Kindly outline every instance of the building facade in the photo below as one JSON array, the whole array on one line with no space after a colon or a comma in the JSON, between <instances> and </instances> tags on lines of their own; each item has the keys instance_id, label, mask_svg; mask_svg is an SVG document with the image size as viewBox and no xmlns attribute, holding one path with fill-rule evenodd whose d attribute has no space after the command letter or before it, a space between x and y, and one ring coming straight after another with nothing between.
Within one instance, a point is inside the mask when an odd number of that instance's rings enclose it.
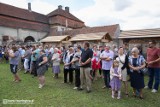
<instances>
[{"instance_id":1,"label":"building facade","mask_svg":"<svg viewBox=\"0 0 160 107\"><path fill-rule=\"evenodd\" d=\"M118 41L118 37L120 34L120 27L118 24L114 25L105 26L91 27L86 27L84 22L79 19L69 12L69 7L65 7L65 10L60 4L57 9L53 11L46 15L45 15L32 11L30 2L29 4L28 2L28 10L19 8L9 5L1 3L0 4L0 44L6 45L7 43L11 43L16 42L14 43L23 42L35 42L39 41L48 36L59 36L68 35L72 37L79 34L86 34L93 33L106 32L110 35L112 39L115 44L119 45Z\"/></svg>"},{"instance_id":2,"label":"building facade","mask_svg":"<svg viewBox=\"0 0 160 107\"><path fill-rule=\"evenodd\" d=\"M130 49L134 47L135 46L136 46L140 47L143 54L145 55L146 53L146 49L148 48L148 44L150 40L155 40L157 43L157 47L160 47L160 28L157 28L153 29L146 29L136 30L122 31L119 37L119 42L122 44L128 44L129 48Z\"/></svg>"},{"instance_id":3,"label":"building facade","mask_svg":"<svg viewBox=\"0 0 160 107\"><path fill-rule=\"evenodd\" d=\"M46 37L51 33L54 34L51 36L58 34L58 33L61 34L60 32L62 31L75 29L84 27L85 26L84 22L80 20L73 15L69 12L69 7L65 7L65 10L63 10L61 5L55 10L47 15L42 15L44 14L37 13L31 10L31 5L29 2L28 6L28 10L19 8L9 5L1 3L0 4L0 44L6 45L6 44L14 41L15 42L36 42Z\"/></svg>"},{"instance_id":4,"label":"building facade","mask_svg":"<svg viewBox=\"0 0 160 107\"><path fill-rule=\"evenodd\" d=\"M48 35L49 31L49 25L47 16L34 12L33 12L30 7L30 10L27 10L19 8L9 5L1 3L0 4L0 40L0 44L2 44L4 45L10 42L15 41L19 41L23 42L32 41L34 42L39 40L47 35Z\"/></svg>"}]
</instances>

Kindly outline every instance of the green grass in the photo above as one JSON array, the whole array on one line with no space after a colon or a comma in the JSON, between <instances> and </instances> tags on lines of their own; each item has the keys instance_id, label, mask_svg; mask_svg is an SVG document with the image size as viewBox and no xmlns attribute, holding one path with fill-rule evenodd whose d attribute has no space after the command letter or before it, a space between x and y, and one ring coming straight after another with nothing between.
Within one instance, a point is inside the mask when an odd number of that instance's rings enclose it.
<instances>
[{"instance_id":1,"label":"green grass","mask_svg":"<svg viewBox=\"0 0 160 107\"><path fill-rule=\"evenodd\" d=\"M23 74L23 71L18 72L23 82L17 83L12 82L13 78L13 77L10 71L9 66L8 64L0 64L0 107L160 107L160 92L154 94L149 90L144 90L144 100L141 100L137 98L134 98L130 95L132 95L132 90L129 85L129 98L124 97L124 91L122 86L122 99L119 100L111 98L111 91L107 89L100 89L103 85L103 80L101 79L93 83L93 92L88 94L84 91L81 91L73 90L74 85L64 84L60 83L63 81L63 72L61 72L60 77L59 79L54 79L52 76L51 68L50 70L46 72L45 77L46 75L46 84L44 88L40 89L38 89L38 82L37 78L32 78L30 74ZM16 100L34 100L34 104L26 105L3 105L2 103L3 99ZM144 78L148 80L148 77Z\"/></svg>"}]
</instances>

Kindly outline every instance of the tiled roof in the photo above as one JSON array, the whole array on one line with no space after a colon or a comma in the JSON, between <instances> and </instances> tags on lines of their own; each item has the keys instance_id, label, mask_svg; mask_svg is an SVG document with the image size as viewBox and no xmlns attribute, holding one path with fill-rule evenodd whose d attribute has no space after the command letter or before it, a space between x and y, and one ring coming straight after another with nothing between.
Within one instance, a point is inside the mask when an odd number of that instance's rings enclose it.
<instances>
[{"instance_id":1,"label":"tiled roof","mask_svg":"<svg viewBox=\"0 0 160 107\"><path fill-rule=\"evenodd\" d=\"M115 24L117 25L104 26L94 27L90 27L78 29L71 30L65 31L62 33L65 35L69 35L74 36L78 34L94 33L101 32L108 32L111 37L114 38L115 38L117 31L120 31L119 26L119 24Z\"/></svg>"},{"instance_id":2,"label":"tiled roof","mask_svg":"<svg viewBox=\"0 0 160 107\"><path fill-rule=\"evenodd\" d=\"M85 23L70 13L65 11L66 10L61 9L57 9L53 11L47 15L48 17L57 16L58 15L63 16L70 19L80 22Z\"/></svg>"},{"instance_id":3,"label":"tiled roof","mask_svg":"<svg viewBox=\"0 0 160 107\"><path fill-rule=\"evenodd\" d=\"M43 23L47 23L48 25L48 17L44 15L31 11L31 12L28 10L19 8L9 5L1 3L0 4L0 15L9 16L9 17L13 17L26 20L31 21Z\"/></svg>"},{"instance_id":4,"label":"tiled roof","mask_svg":"<svg viewBox=\"0 0 160 107\"><path fill-rule=\"evenodd\" d=\"M15 18L10 17L0 16L0 26L2 26L14 28L20 28L33 30L40 31L49 32L49 25L47 24L39 23L30 21L22 20Z\"/></svg>"},{"instance_id":5,"label":"tiled roof","mask_svg":"<svg viewBox=\"0 0 160 107\"><path fill-rule=\"evenodd\" d=\"M156 37L160 37L160 28L157 28L153 29L148 29L134 30L122 31L119 37L120 38L143 38Z\"/></svg>"}]
</instances>

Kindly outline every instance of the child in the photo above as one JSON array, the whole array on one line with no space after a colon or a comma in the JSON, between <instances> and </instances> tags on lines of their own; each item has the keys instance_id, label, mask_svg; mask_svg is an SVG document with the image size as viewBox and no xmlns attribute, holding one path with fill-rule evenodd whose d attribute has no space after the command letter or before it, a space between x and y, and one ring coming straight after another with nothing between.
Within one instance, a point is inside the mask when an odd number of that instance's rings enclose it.
<instances>
[{"instance_id":1,"label":"child","mask_svg":"<svg viewBox=\"0 0 160 107\"><path fill-rule=\"evenodd\" d=\"M119 62L115 60L114 59L113 64L110 70L110 77L111 79L110 84L112 91L112 99L113 97L114 99L116 90L118 92L118 96L117 99L120 99L121 97L120 98L121 94L121 90L120 92L121 86L121 68L119 66Z\"/></svg>"}]
</instances>

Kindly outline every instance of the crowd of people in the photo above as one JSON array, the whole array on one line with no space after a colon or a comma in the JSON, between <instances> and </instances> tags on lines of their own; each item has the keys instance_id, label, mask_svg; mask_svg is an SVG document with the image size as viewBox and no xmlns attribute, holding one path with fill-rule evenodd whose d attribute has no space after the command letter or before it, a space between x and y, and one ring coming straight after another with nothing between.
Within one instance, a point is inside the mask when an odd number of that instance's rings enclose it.
<instances>
[{"instance_id":1,"label":"crowd of people","mask_svg":"<svg viewBox=\"0 0 160 107\"><path fill-rule=\"evenodd\" d=\"M149 46L146 52L147 55L146 58L141 54L140 49L135 45L130 51L125 43L122 47L117 48L115 45L111 46L108 44L104 46L98 46L100 47L95 46L91 47L89 42L85 42L82 46L78 45L77 47L70 46L66 48L64 47L55 47L46 45L45 47L39 45L31 46L22 46L14 45L6 47L0 47L0 62L3 56L7 62L9 59L10 65L10 69L14 76L14 82L20 82L21 79L17 72L23 69L25 74L28 73L32 74L35 78L37 75L39 82L39 88L44 87L45 83L45 73L49 67L52 67L53 77L57 79L59 78L60 68L61 63L63 63L63 70L64 78L63 83L75 84L75 87L73 89L80 91L86 89L87 94L88 93L92 92L92 83L95 82L99 78L104 78L104 84L103 89L112 89L112 98L121 99L121 92L122 82L124 85L125 96L129 97L128 86L129 88L128 82L129 80L133 91L133 96L135 97L140 96L137 98L143 99L143 89L145 88L152 89L152 93L156 93L158 90L160 82L160 49L156 47L156 41L150 41ZM145 87L144 79L144 75L147 71L149 77L147 85ZM75 77L72 75L75 74Z\"/></svg>"}]
</instances>

